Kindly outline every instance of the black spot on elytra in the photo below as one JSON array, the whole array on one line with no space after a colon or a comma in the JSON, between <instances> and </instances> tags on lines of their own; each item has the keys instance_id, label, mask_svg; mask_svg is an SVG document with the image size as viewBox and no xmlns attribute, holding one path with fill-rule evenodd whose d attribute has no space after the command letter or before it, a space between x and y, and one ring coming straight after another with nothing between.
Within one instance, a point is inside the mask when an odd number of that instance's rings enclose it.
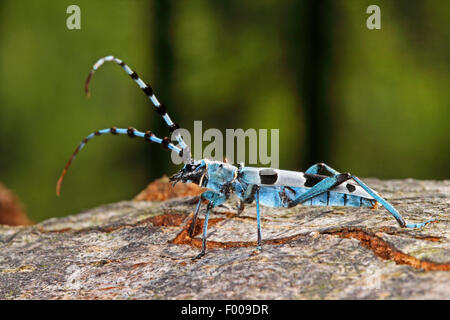
<instances>
[{"instance_id":1,"label":"black spot on elytra","mask_svg":"<svg viewBox=\"0 0 450 320\"><path fill-rule=\"evenodd\" d=\"M277 172L273 169L269 168L265 169L261 169L259 173L261 184L265 184L269 185L273 184L277 181L278 177L278 176Z\"/></svg>"},{"instance_id":2,"label":"black spot on elytra","mask_svg":"<svg viewBox=\"0 0 450 320\"><path fill-rule=\"evenodd\" d=\"M312 187L325 178L326 178L326 176L314 174L309 174L305 173L304 176L304 177L306 180L304 184L305 187Z\"/></svg>"},{"instance_id":3,"label":"black spot on elytra","mask_svg":"<svg viewBox=\"0 0 450 320\"><path fill-rule=\"evenodd\" d=\"M356 189L357 188L353 185L348 183L347 185L346 183L346 186L347 190L351 193L355 191Z\"/></svg>"}]
</instances>

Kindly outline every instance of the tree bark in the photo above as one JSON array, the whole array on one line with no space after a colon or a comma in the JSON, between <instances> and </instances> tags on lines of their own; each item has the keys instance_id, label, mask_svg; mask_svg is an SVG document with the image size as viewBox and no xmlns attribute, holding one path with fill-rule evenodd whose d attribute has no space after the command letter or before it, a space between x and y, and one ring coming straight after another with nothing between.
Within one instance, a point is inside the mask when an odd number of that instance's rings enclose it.
<instances>
[{"instance_id":1,"label":"tree bark","mask_svg":"<svg viewBox=\"0 0 450 320\"><path fill-rule=\"evenodd\" d=\"M262 207L263 250L258 254L254 253L256 237L255 206L248 206L241 215L236 216L236 200L230 200L225 206L214 209L209 224L207 253L201 260L191 261L201 246L202 218L195 229L195 237L189 238L188 230L197 198L193 196L162 201L126 201L102 206L73 216L52 219L27 227L0 227L0 299L7 299L287 299L448 299L450 295L450 240L449 213L450 181L390 180L365 179L367 183L393 203L408 222L421 222L435 217L440 220L419 230L401 229L383 207L375 211L365 208L299 206L289 209L274 209Z\"/></svg>"}]
</instances>

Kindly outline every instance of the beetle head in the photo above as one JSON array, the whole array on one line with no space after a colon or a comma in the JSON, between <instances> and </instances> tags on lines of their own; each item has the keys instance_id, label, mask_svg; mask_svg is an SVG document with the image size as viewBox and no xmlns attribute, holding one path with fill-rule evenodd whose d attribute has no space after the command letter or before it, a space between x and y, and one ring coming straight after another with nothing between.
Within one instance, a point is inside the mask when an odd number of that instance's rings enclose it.
<instances>
[{"instance_id":1,"label":"beetle head","mask_svg":"<svg viewBox=\"0 0 450 320\"><path fill-rule=\"evenodd\" d=\"M189 163L185 164L183 168L177 173L170 177L170 180L174 185L179 182L188 183L193 183L201 185L203 179L207 172L207 166L204 160L191 160Z\"/></svg>"}]
</instances>

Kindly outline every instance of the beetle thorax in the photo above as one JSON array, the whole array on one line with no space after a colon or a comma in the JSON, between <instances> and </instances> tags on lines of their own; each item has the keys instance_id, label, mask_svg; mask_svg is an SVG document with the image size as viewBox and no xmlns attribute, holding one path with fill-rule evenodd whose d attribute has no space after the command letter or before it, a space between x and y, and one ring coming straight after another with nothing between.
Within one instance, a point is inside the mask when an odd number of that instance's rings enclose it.
<instances>
[{"instance_id":1,"label":"beetle thorax","mask_svg":"<svg viewBox=\"0 0 450 320\"><path fill-rule=\"evenodd\" d=\"M207 164L207 181L206 188L215 190L219 192L223 185L232 183L237 177L238 168L230 164L222 162L217 161L205 160Z\"/></svg>"}]
</instances>

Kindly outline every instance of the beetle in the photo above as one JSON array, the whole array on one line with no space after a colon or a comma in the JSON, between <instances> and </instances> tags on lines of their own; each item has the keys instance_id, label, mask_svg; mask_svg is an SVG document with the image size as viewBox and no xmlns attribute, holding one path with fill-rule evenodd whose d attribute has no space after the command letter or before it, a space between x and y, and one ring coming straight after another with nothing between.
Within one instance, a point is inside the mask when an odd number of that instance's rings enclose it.
<instances>
[{"instance_id":1,"label":"beetle","mask_svg":"<svg viewBox=\"0 0 450 320\"><path fill-rule=\"evenodd\" d=\"M245 204L256 203L257 223L257 248L260 252L262 239L260 217L260 205L278 208L289 208L298 205L343 206L375 208L380 204L393 216L402 228L421 228L436 220L432 219L422 223L407 224L398 211L388 202L356 176L349 173L341 173L324 163L320 163L313 165L304 172L265 168L247 167L242 164L235 166L230 163L205 159L198 160L192 159L190 150L177 130L179 126L173 122L168 114L165 106L158 101L151 86L146 83L126 64L122 60L112 56L107 56L98 60L94 65L89 74L85 84L85 93L89 96L89 85L93 75L104 63L109 61L114 62L123 68L128 75L134 80L149 99L165 122L171 134L173 133L179 145L174 144L168 137L160 138L150 131L142 132L132 127L126 128L119 128L113 127L96 131L82 140L73 153L63 170L56 186L56 194L60 194L61 184L73 160L86 143L95 137L105 134L124 135L141 138L145 140L159 144L164 148L175 152L183 159L184 165L182 169L170 177L170 182L194 183L206 189L201 195L197 204L189 232L192 238L199 211L203 200L207 201L202 237L202 250L194 259L204 256L206 251L208 220L211 209L224 203L234 192L240 200L239 213L244 209Z\"/></svg>"}]
</instances>

